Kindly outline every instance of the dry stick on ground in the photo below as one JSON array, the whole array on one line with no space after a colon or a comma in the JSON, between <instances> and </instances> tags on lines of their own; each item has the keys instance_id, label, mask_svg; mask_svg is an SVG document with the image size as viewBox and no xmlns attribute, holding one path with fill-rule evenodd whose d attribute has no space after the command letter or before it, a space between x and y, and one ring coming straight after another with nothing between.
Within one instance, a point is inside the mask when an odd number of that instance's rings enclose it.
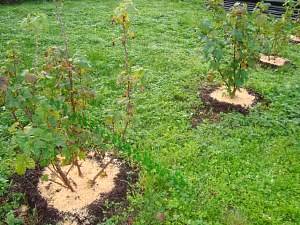
<instances>
[{"instance_id":1,"label":"dry stick on ground","mask_svg":"<svg viewBox=\"0 0 300 225\"><path fill-rule=\"evenodd\" d=\"M92 187L96 184L96 180L104 171L112 162L114 159L112 156L111 158L102 168L94 177L91 181L90 179L90 182L89 182Z\"/></svg>"}]
</instances>

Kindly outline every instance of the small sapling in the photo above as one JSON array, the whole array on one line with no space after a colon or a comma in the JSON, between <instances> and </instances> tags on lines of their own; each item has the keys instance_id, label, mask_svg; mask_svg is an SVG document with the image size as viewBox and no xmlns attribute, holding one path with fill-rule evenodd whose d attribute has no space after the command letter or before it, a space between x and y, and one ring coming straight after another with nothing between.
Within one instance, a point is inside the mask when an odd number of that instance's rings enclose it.
<instances>
[{"instance_id":1,"label":"small sapling","mask_svg":"<svg viewBox=\"0 0 300 225\"><path fill-rule=\"evenodd\" d=\"M143 73L143 69L138 66L132 66L130 55L130 43L135 37L135 33L131 29L131 19L129 13L131 10L135 11L135 9L132 0L123 0L117 8L115 9L114 14L112 21L113 24L116 25L119 31L119 37L116 39L120 42L123 49L123 69L118 78L118 83L124 87L124 93L122 97L119 102L123 109L125 106L124 114L116 116L109 120L114 130L124 139L126 135L128 127L129 127L132 121L134 113L134 99L135 89L138 82L142 79ZM115 128L116 124L120 124L121 122L121 127ZM118 116L120 121L116 121Z\"/></svg>"},{"instance_id":2,"label":"small sapling","mask_svg":"<svg viewBox=\"0 0 300 225\"><path fill-rule=\"evenodd\" d=\"M292 17L294 10L293 5L288 1L284 4L285 8L285 11L281 18L275 18L265 13L269 6L263 2L258 3L254 11L253 16L253 26L256 31L256 40L258 44L260 53L259 57L261 62L269 65L278 66L282 66L288 62L288 60L280 57L282 50L287 46L290 36L290 26L292 21Z\"/></svg>"}]
</instances>

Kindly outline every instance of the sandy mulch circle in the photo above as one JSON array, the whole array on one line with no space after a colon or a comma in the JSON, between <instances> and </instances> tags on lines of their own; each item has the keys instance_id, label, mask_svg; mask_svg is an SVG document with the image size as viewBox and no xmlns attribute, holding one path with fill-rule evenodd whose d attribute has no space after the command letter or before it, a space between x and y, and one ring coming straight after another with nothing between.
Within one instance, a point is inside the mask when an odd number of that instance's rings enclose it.
<instances>
[{"instance_id":1,"label":"sandy mulch circle","mask_svg":"<svg viewBox=\"0 0 300 225\"><path fill-rule=\"evenodd\" d=\"M120 170L117 164L111 164L105 169L105 173L103 176L99 176L93 188L89 183L99 171L101 168L96 160L92 159L87 159L84 161L79 161L83 175L82 177L79 176L76 167L73 167L68 174L68 178L71 179L71 183L75 190L75 193L51 181L44 182L40 180L38 187L42 197L45 198L50 206L62 212L69 213L79 213L83 214L86 213L85 207L92 203L94 201L101 195L106 194L110 192L114 189L115 185L114 180L117 176ZM46 175L53 180L57 182L62 182L49 170L51 169L47 168L43 171L43 175ZM70 166L65 166L61 168L65 173L69 170ZM110 160L109 158L105 158L105 161Z\"/></svg>"},{"instance_id":2,"label":"sandy mulch circle","mask_svg":"<svg viewBox=\"0 0 300 225\"><path fill-rule=\"evenodd\" d=\"M290 38L292 42L299 44L300 42L300 37L298 36L291 35Z\"/></svg>"},{"instance_id":3,"label":"sandy mulch circle","mask_svg":"<svg viewBox=\"0 0 300 225\"><path fill-rule=\"evenodd\" d=\"M220 112L226 113L234 111L238 112L244 115L246 115L250 112L251 108L259 102L265 103L268 107L269 102L264 99L260 94L250 89L242 89L239 91L237 91L237 97L233 99L229 98L224 92L225 90L223 86L221 87L218 85L207 85L200 88L199 92L199 96L203 104L194 108L191 117L191 122L192 128L195 128L205 120L208 120L212 122L218 122L220 119Z\"/></svg>"},{"instance_id":4,"label":"sandy mulch circle","mask_svg":"<svg viewBox=\"0 0 300 225\"><path fill-rule=\"evenodd\" d=\"M270 55L270 56L262 54L260 54L260 59L259 59L262 64L263 62L263 64L275 67L281 67L289 63L289 60L286 59L281 57Z\"/></svg>"},{"instance_id":5,"label":"sandy mulch circle","mask_svg":"<svg viewBox=\"0 0 300 225\"><path fill-rule=\"evenodd\" d=\"M12 191L24 193L27 197L29 205L31 209L36 209L39 222L37 225L51 224L72 225L96 225L104 221L108 218L121 212L128 206L127 198L127 194L138 180L138 169L132 166L122 159L115 157L106 169L102 176L99 176L93 188L92 189L88 181L94 177L101 169L113 156L107 155L104 159L98 156L93 157L89 157L84 161L80 162L83 177L78 176L77 168L75 166L70 172L68 177L72 179L73 186L76 192L73 192L50 181L42 181L41 177L47 174L52 179L58 180L49 169L43 169L28 170L25 176L15 176L13 179L14 183ZM67 166L62 169L66 171L71 167Z\"/></svg>"},{"instance_id":6,"label":"sandy mulch circle","mask_svg":"<svg viewBox=\"0 0 300 225\"><path fill-rule=\"evenodd\" d=\"M254 102L255 100L255 96L250 94L247 90L243 88L239 90L236 91L236 93L235 97L232 98L227 94L226 89L225 87L219 87L210 94L210 97L220 102L222 102L235 105L239 105L245 108L249 108Z\"/></svg>"}]
</instances>

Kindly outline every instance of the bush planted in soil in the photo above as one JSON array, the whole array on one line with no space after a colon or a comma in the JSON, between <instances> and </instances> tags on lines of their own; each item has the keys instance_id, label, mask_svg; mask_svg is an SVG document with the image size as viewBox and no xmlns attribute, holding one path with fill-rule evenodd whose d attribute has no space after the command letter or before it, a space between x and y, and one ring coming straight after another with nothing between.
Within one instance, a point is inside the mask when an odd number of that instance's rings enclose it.
<instances>
[{"instance_id":1,"label":"bush planted in soil","mask_svg":"<svg viewBox=\"0 0 300 225\"><path fill-rule=\"evenodd\" d=\"M292 34L291 37L292 41L297 42L295 43L300 43L300 26L299 19L300 19L298 15L298 18L295 20L293 20L293 24L291 34ZM299 13L300 1L291 1L289 2L291 10L296 11L298 11Z\"/></svg>"},{"instance_id":2,"label":"bush planted in soil","mask_svg":"<svg viewBox=\"0 0 300 225\"><path fill-rule=\"evenodd\" d=\"M258 3L254 11L253 16L253 25L256 31L256 40L258 44L260 53L266 54L268 56L279 56L282 50L287 46L289 39L292 21L292 16L295 8L293 3L288 1L284 4L285 8L285 13L279 18L275 18L265 13L269 6L262 2Z\"/></svg>"},{"instance_id":3,"label":"bush planted in soil","mask_svg":"<svg viewBox=\"0 0 300 225\"><path fill-rule=\"evenodd\" d=\"M62 170L61 166L70 164L77 167L79 175L83 176L78 160L85 158L92 134L86 126L87 122L87 109L89 100L93 97L93 93L86 85L87 72L89 65L82 55L77 54L73 55L70 54L61 12L62 2L56 1L57 20L61 28L61 37L64 42L64 47L52 47L47 50L43 62L40 62L41 55L40 44L40 39L46 23L46 16L41 14L35 15L30 15L23 21L22 25L34 35L36 52L34 62L31 69L19 72L20 61L18 55L15 44L11 47L7 54L7 61L6 66L2 69L1 84L2 96L5 96L4 104L8 111L10 111L14 122L9 130L13 136L11 146L13 150L17 153L16 162L16 172L23 175L27 169L33 169L37 163L43 167L48 167L60 180L59 184L73 191L75 191L66 173ZM51 178L43 177L44 181Z\"/></svg>"},{"instance_id":4,"label":"bush planted in soil","mask_svg":"<svg viewBox=\"0 0 300 225\"><path fill-rule=\"evenodd\" d=\"M213 22L209 21L203 22L201 29L202 35L201 37L204 44L203 50L206 58L209 62L210 69L221 77L222 80L229 96L233 98L235 95L237 90L244 85L248 78L248 70L254 56L254 44L252 36L252 29L247 10L246 4L236 3L232 9L222 21Z\"/></svg>"}]
</instances>

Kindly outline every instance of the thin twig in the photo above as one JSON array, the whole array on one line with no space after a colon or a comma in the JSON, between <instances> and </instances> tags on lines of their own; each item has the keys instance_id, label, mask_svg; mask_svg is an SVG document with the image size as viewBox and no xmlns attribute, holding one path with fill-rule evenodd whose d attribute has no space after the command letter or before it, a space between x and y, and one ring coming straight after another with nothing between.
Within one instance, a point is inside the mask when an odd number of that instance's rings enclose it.
<instances>
[{"instance_id":1,"label":"thin twig","mask_svg":"<svg viewBox=\"0 0 300 225\"><path fill-rule=\"evenodd\" d=\"M127 130L127 129L130 123L131 117L130 109L131 107L131 87L130 72L129 61L128 46L127 48L128 40L128 36L127 29L124 23L126 22L124 21L122 25L123 37L122 46L123 44L124 50L124 54L125 72L127 80L126 90L127 98L127 104L126 109L127 117L126 121L125 126L122 133L122 137L124 140Z\"/></svg>"},{"instance_id":2,"label":"thin twig","mask_svg":"<svg viewBox=\"0 0 300 225\"><path fill-rule=\"evenodd\" d=\"M77 183L71 178L69 178L75 187L77 187Z\"/></svg>"},{"instance_id":3,"label":"thin twig","mask_svg":"<svg viewBox=\"0 0 300 225\"><path fill-rule=\"evenodd\" d=\"M48 166L47 168L60 180L63 182L63 180L62 179L56 171L53 165L51 166L53 166L53 170L52 171L51 167Z\"/></svg>"},{"instance_id":4,"label":"thin twig","mask_svg":"<svg viewBox=\"0 0 300 225\"><path fill-rule=\"evenodd\" d=\"M52 182L58 185L68 189L68 187L64 185L63 184L56 181L52 179L48 179L48 181Z\"/></svg>"},{"instance_id":5,"label":"thin twig","mask_svg":"<svg viewBox=\"0 0 300 225\"><path fill-rule=\"evenodd\" d=\"M70 167L66 173L66 176L68 176L68 175L74 166L73 162Z\"/></svg>"},{"instance_id":6,"label":"thin twig","mask_svg":"<svg viewBox=\"0 0 300 225\"><path fill-rule=\"evenodd\" d=\"M90 184L91 182L91 186L94 186L96 182L96 180L104 171L112 162L114 160L113 156L102 168L95 176L91 181Z\"/></svg>"},{"instance_id":7,"label":"thin twig","mask_svg":"<svg viewBox=\"0 0 300 225\"><path fill-rule=\"evenodd\" d=\"M13 118L16 123L18 123L19 127L22 129L24 129L24 127L19 120L17 116L15 111L13 110L11 110L11 113Z\"/></svg>"}]
</instances>

